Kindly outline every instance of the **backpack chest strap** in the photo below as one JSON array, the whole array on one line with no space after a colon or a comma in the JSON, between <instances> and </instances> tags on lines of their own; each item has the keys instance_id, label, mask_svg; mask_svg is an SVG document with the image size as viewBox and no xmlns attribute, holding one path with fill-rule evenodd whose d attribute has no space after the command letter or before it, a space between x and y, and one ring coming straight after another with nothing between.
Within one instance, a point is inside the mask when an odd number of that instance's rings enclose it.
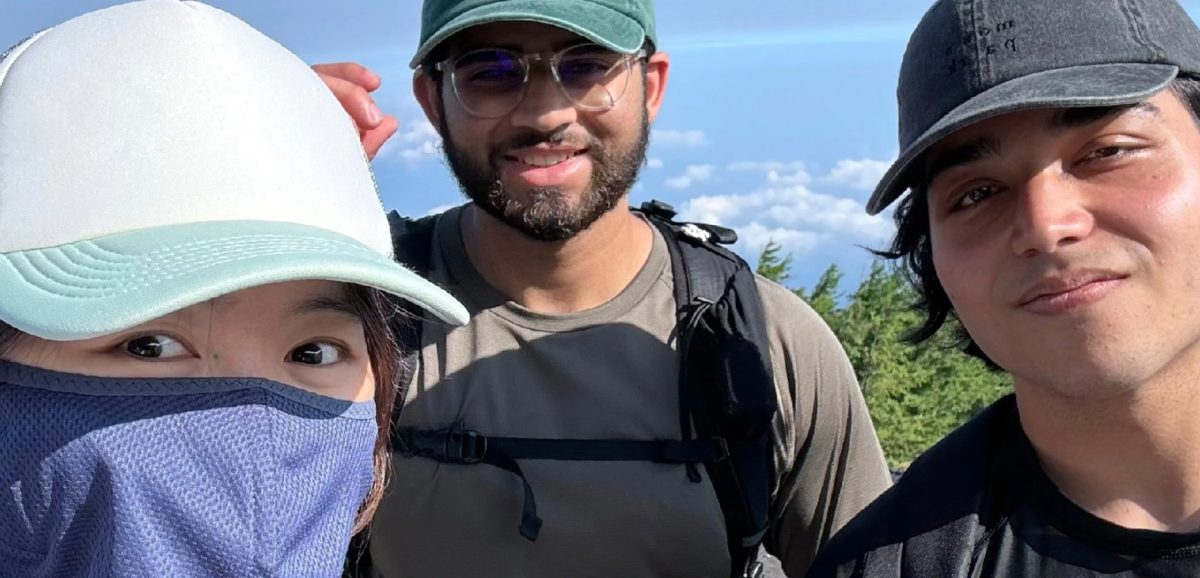
<instances>
[{"instance_id":1,"label":"backpack chest strap","mask_svg":"<svg viewBox=\"0 0 1200 578\"><path fill-rule=\"evenodd\" d=\"M535 542L543 522L537 515L536 501L532 488L516 460L521 459L587 461L641 461L675 464L708 464L721 462L729 457L730 451L724 438L681 440L548 439L487 436L475 431L465 429L460 422L451 427L439 430L403 428L394 430L392 436L392 450L401 456L429 458L442 463L473 465L486 464L501 468L516 475L522 482L524 496L520 533L528 540Z\"/></svg>"},{"instance_id":2,"label":"backpack chest strap","mask_svg":"<svg viewBox=\"0 0 1200 578\"><path fill-rule=\"evenodd\" d=\"M393 451L407 457L426 457L440 462L464 464L485 463L489 453L502 453L513 459L588 461L643 461L674 464L718 462L728 457L729 449L724 438L686 440L551 439L486 436L457 424L450 428L439 430L399 428L393 434Z\"/></svg>"}]
</instances>

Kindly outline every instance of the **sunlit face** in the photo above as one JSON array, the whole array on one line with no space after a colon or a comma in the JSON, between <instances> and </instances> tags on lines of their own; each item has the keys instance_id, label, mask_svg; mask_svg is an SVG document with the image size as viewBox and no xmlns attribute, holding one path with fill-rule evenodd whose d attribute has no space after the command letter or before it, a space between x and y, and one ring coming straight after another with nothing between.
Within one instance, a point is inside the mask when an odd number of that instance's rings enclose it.
<instances>
[{"instance_id":1,"label":"sunlit face","mask_svg":"<svg viewBox=\"0 0 1200 578\"><path fill-rule=\"evenodd\" d=\"M57 371L104 377L135 378L241 377L267 378L330 397L359 401L372 399L374 391L374 375L370 364L363 325L350 302L345 285L329 281L293 281L243 290L193 306L115 334L85 340L58 342L29 337L21 338L4 357L10 361Z\"/></svg>"},{"instance_id":2,"label":"sunlit face","mask_svg":"<svg viewBox=\"0 0 1200 578\"><path fill-rule=\"evenodd\" d=\"M1196 353L1200 334L1200 195L1200 132L1185 105L1167 91L1139 105L1098 114L1097 109L1046 109L1012 113L973 125L943 140L928 155L931 242L936 272L965 328L988 356L1014 375L1016 383L1048 388L1070 396L1101 396L1131 391Z\"/></svg>"},{"instance_id":3,"label":"sunlit face","mask_svg":"<svg viewBox=\"0 0 1200 578\"><path fill-rule=\"evenodd\" d=\"M457 97L449 73L443 75L439 102L432 82L417 80L418 96L434 124L442 129L447 160L466 195L490 214L534 238L556 242L573 237L621 202L629 192L644 161L650 124L656 116L667 67L666 55L658 52L647 62L634 60L629 72L619 76L628 80L621 98L609 110L581 110L560 90L544 61L532 67L525 97L513 111L497 118L480 118L469 111ZM584 38L557 27L527 22L504 22L475 27L458 34L448 44L448 60L487 49L499 48L520 53L549 53L588 42Z\"/></svg>"}]
</instances>

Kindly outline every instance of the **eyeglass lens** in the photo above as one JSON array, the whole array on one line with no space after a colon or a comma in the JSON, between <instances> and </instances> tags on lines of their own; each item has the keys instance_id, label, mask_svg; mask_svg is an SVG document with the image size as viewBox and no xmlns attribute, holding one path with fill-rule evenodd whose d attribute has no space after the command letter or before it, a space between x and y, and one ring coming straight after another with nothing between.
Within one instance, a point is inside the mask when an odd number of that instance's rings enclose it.
<instances>
[{"instance_id":1,"label":"eyeglass lens","mask_svg":"<svg viewBox=\"0 0 1200 578\"><path fill-rule=\"evenodd\" d=\"M507 114L516 108L524 97L527 82L531 76L528 68L528 59L517 53L501 49L482 49L467 53L455 60L452 71L455 92L463 106L472 113L484 117L498 117ZM564 95L580 108L587 110L604 110L612 107L623 94L628 82L629 65L628 56L596 45L586 44L570 48L558 53L551 60L554 78Z\"/></svg>"}]
</instances>

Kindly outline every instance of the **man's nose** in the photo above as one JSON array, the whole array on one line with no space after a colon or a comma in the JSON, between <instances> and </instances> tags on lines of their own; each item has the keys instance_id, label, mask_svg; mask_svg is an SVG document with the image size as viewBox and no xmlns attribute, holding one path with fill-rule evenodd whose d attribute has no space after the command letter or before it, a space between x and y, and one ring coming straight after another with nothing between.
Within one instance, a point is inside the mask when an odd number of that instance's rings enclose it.
<instances>
[{"instance_id":1,"label":"man's nose","mask_svg":"<svg viewBox=\"0 0 1200 578\"><path fill-rule=\"evenodd\" d=\"M539 61L532 64L524 98L509 116L514 126L529 128L541 133L553 132L576 122L578 114L575 104L562 92L546 61Z\"/></svg>"},{"instance_id":2,"label":"man's nose","mask_svg":"<svg viewBox=\"0 0 1200 578\"><path fill-rule=\"evenodd\" d=\"M1035 175L1018 187L1012 239L1012 250L1018 255L1024 256L1039 253L1052 253L1063 247L1087 237L1094 228L1094 218L1087 206L1085 192L1081 184L1054 168L1049 168Z\"/></svg>"}]
</instances>

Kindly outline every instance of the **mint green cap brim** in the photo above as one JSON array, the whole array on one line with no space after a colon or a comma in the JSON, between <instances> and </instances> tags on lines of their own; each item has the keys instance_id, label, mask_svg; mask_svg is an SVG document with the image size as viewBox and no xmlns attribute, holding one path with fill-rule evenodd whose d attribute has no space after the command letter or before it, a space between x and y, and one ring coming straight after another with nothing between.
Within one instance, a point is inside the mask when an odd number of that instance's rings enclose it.
<instances>
[{"instance_id":1,"label":"mint green cap brim","mask_svg":"<svg viewBox=\"0 0 1200 578\"><path fill-rule=\"evenodd\" d=\"M60 246L0 254L0 319L20 331L49 340L86 339L124 330L173 312L239 290L274 283L299 280L328 280L372 287L408 300L448 323L462 325L468 321L468 311L447 292L387 257L348 237L320 228L290 223L254 221L219 221L154 227Z\"/></svg>"},{"instance_id":2,"label":"mint green cap brim","mask_svg":"<svg viewBox=\"0 0 1200 578\"><path fill-rule=\"evenodd\" d=\"M648 37L653 42L652 31L648 31L632 17L594 2L573 0L512 0L487 4L459 15L440 27L420 45L410 64L410 68L417 68L437 46L455 34L471 27L496 22L519 21L538 22L567 30L617 52L629 54L636 52Z\"/></svg>"}]
</instances>

